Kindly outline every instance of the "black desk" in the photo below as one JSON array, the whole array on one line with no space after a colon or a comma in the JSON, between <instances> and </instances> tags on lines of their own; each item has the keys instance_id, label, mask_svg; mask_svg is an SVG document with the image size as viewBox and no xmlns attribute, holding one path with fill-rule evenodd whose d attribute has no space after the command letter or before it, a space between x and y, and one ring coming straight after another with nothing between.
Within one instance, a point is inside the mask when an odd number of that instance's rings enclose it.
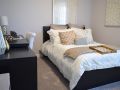
<instances>
[{"instance_id":1,"label":"black desk","mask_svg":"<svg viewBox=\"0 0 120 90\"><path fill-rule=\"evenodd\" d=\"M17 48L15 49L16 48L12 49L7 53L1 56L0 57L0 73L5 73L9 72L10 74L10 80L11 86L11 90L37 90L37 58L35 54L28 48Z\"/></svg>"}]
</instances>

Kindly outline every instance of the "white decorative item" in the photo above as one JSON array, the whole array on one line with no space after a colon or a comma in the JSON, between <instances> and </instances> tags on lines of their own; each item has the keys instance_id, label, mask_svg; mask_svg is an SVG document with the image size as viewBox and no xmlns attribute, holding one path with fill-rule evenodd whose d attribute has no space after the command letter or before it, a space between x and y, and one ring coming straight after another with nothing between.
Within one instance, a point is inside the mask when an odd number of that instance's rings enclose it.
<instances>
[{"instance_id":1,"label":"white decorative item","mask_svg":"<svg viewBox=\"0 0 120 90\"><path fill-rule=\"evenodd\" d=\"M33 49L34 40L36 35L36 33L31 32L27 32L26 34L26 38L29 42L29 48L32 49Z\"/></svg>"},{"instance_id":2,"label":"white decorative item","mask_svg":"<svg viewBox=\"0 0 120 90\"><path fill-rule=\"evenodd\" d=\"M108 26L120 26L120 0L107 0L106 13L105 25Z\"/></svg>"},{"instance_id":3,"label":"white decorative item","mask_svg":"<svg viewBox=\"0 0 120 90\"><path fill-rule=\"evenodd\" d=\"M2 33L1 26L0 28L0 55L4 54L6 49L6 46L5 41Z\"/></svg>"},{"instance_id":4,"label":"white decorative item","mask_svg":"<svg viewBox=\"0 0 120 90\"><path fill-rule=\"evenodd\" d=\"M8 34L7 33L8 20L7 16L0 16L0 25L2 29L4 35Z\"/></svg>"},{"instance_id":5,"label":"white decorative item","mask_svg":"<svg viewBox=\"0 0 120 90\"><path fill-rule=\"evenodd\" d=\"M7 27L8 23L8 19L7 16L0 16L0 26L6 25Z\"/></svg>"}]
</instances>

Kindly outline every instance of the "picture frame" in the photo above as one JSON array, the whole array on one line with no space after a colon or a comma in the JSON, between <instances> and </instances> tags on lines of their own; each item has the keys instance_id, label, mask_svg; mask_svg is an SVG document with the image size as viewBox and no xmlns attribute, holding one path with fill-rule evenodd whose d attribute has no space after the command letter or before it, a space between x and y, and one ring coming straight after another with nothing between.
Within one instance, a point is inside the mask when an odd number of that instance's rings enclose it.
<instances>
[{"instance_id":1,"label":"picture frame","mask_svg":"<svg viewBox=\"0 0 120 90\"><path fill-rule=\"evenodd\" d=\"M106 9L105 22L105 26L116 27L120 27L120 0L106 0Z\"/></svg>"},{"instance_id":2,"label":"picture frame","mask_svg":"<svg viewBox=\"0 0 120 90\"><path fill-rule=\"evenodd\" d=\"M6 45L4 37L2 31L1 27L0 26L0 55L4 54L6 50Z\"/></svg>"}]
</instances>

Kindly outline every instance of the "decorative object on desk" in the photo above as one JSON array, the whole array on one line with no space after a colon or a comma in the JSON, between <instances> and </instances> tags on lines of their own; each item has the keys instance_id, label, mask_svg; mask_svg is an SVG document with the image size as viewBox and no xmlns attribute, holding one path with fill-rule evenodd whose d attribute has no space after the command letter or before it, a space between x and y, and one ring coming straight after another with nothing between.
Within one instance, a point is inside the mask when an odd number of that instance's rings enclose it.
<instances>
[{"instance_id":1,"label":"decorative object on desk","mask_svg":"<svg viewBox=\"0 0 120 90\"><path fill-rule=\"evenodd\" d=\"M14 40L24 39L24 36L23 35L19 35L14 31L10 31L10 35L11 36L8 37L9 41L14 41L12 40L16 41ZM9 37L11 38L9 40Z\"/></svg>"},{"instance_id":2,"label":"decorative object on desk","mask_svg":"<svg viewBox=\"0 0 120 90\"><path fill-rule=\"evenodd\" d=\"M7 30L8 24L8 20L7 16L0 16L0 24L3 34L3 35L7 35Z\"/></svg>"},{"instance_id":3,"label":"decorative object on desk","mask_svg":"<svg viewBox=\"0 0 120 90\"><path fill-rule=\"evenodd\" d=\"M7 35L5 36L7 41L8 41L8 43L12 42L14 39L11 35Z\"/></svg>"},{"instance_id":4,"label":"decorative object on desk","mask_svg":"<svg viewBox=\"0 0 120 90\"><path fill-rule=\"evenodd\" d=\"M27 32L26 34L26 38L29 42L29 48L33 49L34 40L36 35L36 33L31 32Z\"/></svg>"},{"instance_id":5,"label":"decorative object on desk","mask_svg":"<svg viewBox=\"0 0 120 90\"><path fill-rule=\"evenodd\" d=\"M10 47L8 42L5 38L6 50L7 51L9 51Z\"/></svg>"},{"instance_id":6,"label":"decorative object on desk","mask_svg":"<svg viewBox=\"0 0 120 90\"><path fill-rule=\"evenodd\" d=\"M85 30L86 29L85 25L82 25L82 29Z\"/></svg>"},{"instance_id":7,"label":"decorative object on desk","mask_svg":"<svg viewBox=\"0 0 120 90\"><path fill-rule=\"evenodd\" d=\"M117 51L118 50L108 47L110 46L103 45L100 45L96 46L90 46L89 48L96 51L97 52L101 54L116 53Z\"/></svg>"},{"instance_id":8,"label":"decorative object on desk","mask_svg":"<svg viewBox=\"0 0 120 90\"><path fill-rule=\"evenodd\" d=\"M0 55L4 54L6 49L6 43L4 39L3 34L0 26Z\"/></svg>"},{"instance_id":9,"label":"decorative object on desk","mask_svg":"<svg viewBox=\"0 0 120 90\"><path fill-rule=\"evenodd\" d=\"M10 35L15 38L19 38L19 37L15 31L10 31Z\"/></svg>"}]
</instances>

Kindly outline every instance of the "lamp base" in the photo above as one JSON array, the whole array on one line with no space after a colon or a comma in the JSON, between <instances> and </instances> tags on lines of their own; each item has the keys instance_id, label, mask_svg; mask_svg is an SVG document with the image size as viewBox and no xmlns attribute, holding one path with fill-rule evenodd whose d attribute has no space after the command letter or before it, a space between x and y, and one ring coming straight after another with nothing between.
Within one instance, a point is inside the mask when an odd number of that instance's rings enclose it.
<instances>
[{"instance_id":1,"label":"lamp base","mask_svg":"<svg viewBox=\"0 0 120 90\"><path fill-rule=\"evenodd\" d=\"M8 26L5 25L1 26L1 27L3 35L7 35L7 27Z\"/></svg>"}]
</instances>

